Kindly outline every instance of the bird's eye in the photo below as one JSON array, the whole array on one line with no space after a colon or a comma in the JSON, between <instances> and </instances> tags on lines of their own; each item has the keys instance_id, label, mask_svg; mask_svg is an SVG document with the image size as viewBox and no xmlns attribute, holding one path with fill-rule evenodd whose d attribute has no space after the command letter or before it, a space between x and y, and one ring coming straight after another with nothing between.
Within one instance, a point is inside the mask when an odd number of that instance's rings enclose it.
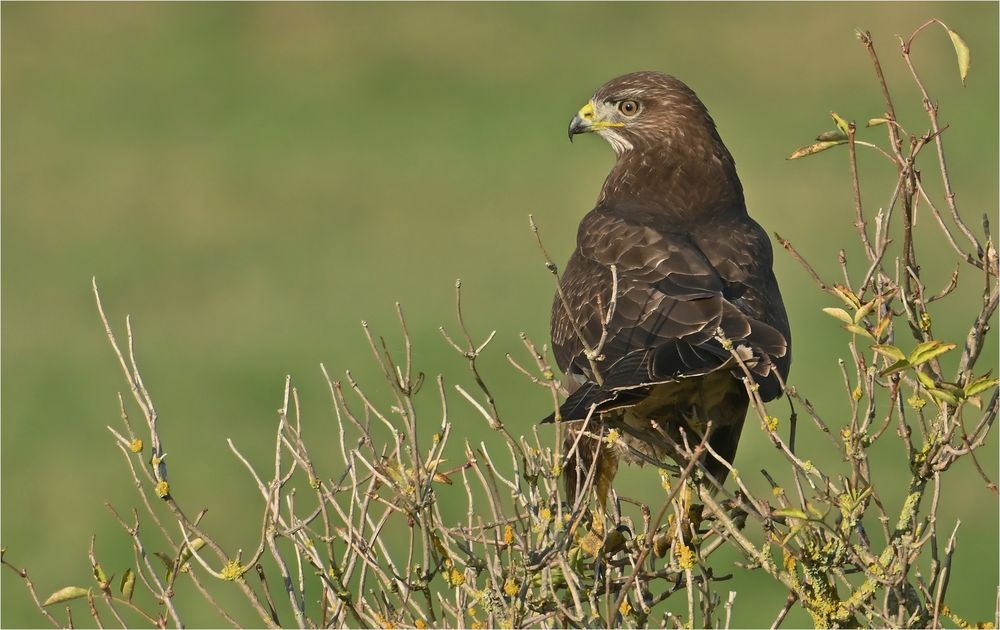
<instances>
[{"instance_id":1,"label":"bird's eye","mask_svg":"<svg viewBox=\"0 0 1000 630\"><path fill-rule=\"evenodd\" d=\"M636 101L632 100L626 100L620 102L618 106L619 111L624 115L630 117L636 115L640 109L639 105Z\"/></svg>"}]
</instances>

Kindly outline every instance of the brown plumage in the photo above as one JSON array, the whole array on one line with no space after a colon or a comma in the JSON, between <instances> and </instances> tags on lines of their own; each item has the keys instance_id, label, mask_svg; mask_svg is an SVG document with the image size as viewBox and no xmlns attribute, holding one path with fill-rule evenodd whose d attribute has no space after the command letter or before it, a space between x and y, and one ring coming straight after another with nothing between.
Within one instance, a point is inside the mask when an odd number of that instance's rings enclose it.
<instances>
[{"instance_id":1,"label":"brown plumage","mask_svg":"<svg viewBox=\"0 0 1000 630\"><path fill-rule=\"evenodd\" d=\"M596 455L599 496L603 499L621 457L641 461L671 456L651 423L677 441L682 427L689 440L696 440L708 421L712 422L711 446L730 462L734 459L748 404L742 371L718 337L720 329L751 369L764 401L780 396L781 386L775 372L786 378L791 358L789 326L779 289L772 271L772 249L765 231L747 214L742 187L734 163L704 105L689 87L677 79L657 72L639 72L618 77L601 87L572 121L569 135L594 131L609 141L618 156L593 209L580 223L576 245L560 282L565 305L557 293L552 312L552 345L557 363L575 389L559 410L558 420L569 423L567 449L573 444L584 419L595 409L588 431L601 435L606 416L613 414L638 431L638 436L623 434L622 445L613 448L586 437L579 441L577 462L564 471L571 498ZM721 482L726 468L708 457L705 465ZM600 345L596 374L586 354ZM615 287L614 309L607 318Z\"/></svg>"}]
</instances>

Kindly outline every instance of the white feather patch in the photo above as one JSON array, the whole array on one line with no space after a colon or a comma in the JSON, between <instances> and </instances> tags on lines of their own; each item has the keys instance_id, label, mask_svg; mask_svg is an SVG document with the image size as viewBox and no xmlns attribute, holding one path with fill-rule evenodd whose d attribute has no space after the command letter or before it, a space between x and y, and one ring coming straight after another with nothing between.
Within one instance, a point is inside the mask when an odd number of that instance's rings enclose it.
<instances>
[{"instance_id":1,"label":"white feather patch","mask_svg":"<svg viewBox=\"0 0 1000 630\"><path fill-rule=\"evenodd\" d=\"M599 135L609 142L615 152L619 156L628 151L633 149L633 145L614 129L612 128L603 128L596 131Z\"/></svg>"}]
</instances>

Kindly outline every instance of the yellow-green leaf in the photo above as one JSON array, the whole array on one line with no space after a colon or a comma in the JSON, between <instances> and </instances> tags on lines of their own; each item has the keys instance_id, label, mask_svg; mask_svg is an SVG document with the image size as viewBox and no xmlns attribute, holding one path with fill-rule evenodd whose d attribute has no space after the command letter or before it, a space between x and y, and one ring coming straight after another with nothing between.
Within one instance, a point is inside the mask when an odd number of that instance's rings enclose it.
<instances>
[{"instance_id":1,"label":"yellow-green leaf","mask_svg":"<svg viewBox=\"0 0 1000 630\"><path fill-rule=\"evenodd\" d=\"M916 370L917 377L920 382L924 387L929 389L935 387L935 382L931 376L919 370Z\"/></svg>"},{"instance_id":2,"label":"yellow-green leaf","mask_svg":"<svg viewBox=\"0 0 1000 630\"><path fill-rule=\"evenodd\" d=\"M168 556L162 552L154 552L154 555L159 558L164 567L169 570L173 567L173 559Z\"/></svg>"},{"instance_id":3,"label":"yellow-green leaf","mask_svg":"<svg viewBox=\"0 0 1000 630\"><path fill-rule=\"evenodd\" d=\"M888 327L892 320L891 313L886 313L882 318L877 325L875 329L876 337L881 337L885 331Z\"/></svg>"},{"instance_id":4,"label":"yellow-green leaf","mask_svg":"<svg viewBox=\"0 0 1000 630\"><path fill-rule=\"evenodd\" d=\"M872 312L880 298L876 298L864 304L859 308L854 317L854 323L858 323L865 317Z\"/></svg>"},{"instance_id":5,"label":"yellow-green leaf","mask_svg":"<svg viewBox=\"0 0 1000 630\"><path fill-rule=\"evenodd\" d=\"M965 396L974 396L997 385L1000 379L990 378L988 376L984 376L968 384L965 389Z\"/></svg>"},{"instance_id":6,"label":"yellow-green leaf","mask_svg":"<svg viewBox=\"0 0 1000 630\"><path fill-rule=\"evenodd\" d=\"M779 508L772 513L776 516L796 518L805 520L808 519L808 515L803 510L789 507L787 508Z\"/></svg>"},{"instance_id":7,"label":"yellow-green leaf","mask_svg":"<svg viewBox=\"0 0 1000 630\"><path fill-rule=\"evenodd\" d=\"M935 398L955 405L959 402L956 396L949 392L943 389L933 388L928 388L928 393Z\"/></svg>"},{"instance_id":8,"label":"yellow-green leaf","mask_svg":"<svg viewBox=\"0 0 1000 630\"><path fill-rule=\"evenodd\" d=\"M846 324L853 324L854 322L852 317L843 309L832 307L827 307L822 309L823 312L837 319Z\"/></svg>"},{"instance_id":9,"label":"yellow-green leaf","mask_svg":"<svg viewBox=\"0 0 1000 630\"><path fill-rule=\"evenodd\" d=\"M90 590L74 586L69 586L58 590L48 597L42 605L47 606L54 604L68 601L79 598L86 597Z\"/></svg>"},{"instance_id":10,"label":"yellow-green leaf","mask_svg":"<svg viewBox=\"0 0 1000 630\"><path fill-rule=\"evenodd\" d=\"M866 126L871 127L879 126L885 124L889 122L889 119L885 118L872 118L867 121Z\"/></svg>"},{"instance_id":11,"label":"yellow-green leaf","mask_svg":"<svg viewBox=\"0 0 1000 630\"><path fill-rule=\"evenodd\" d=\"M918 365L926 362L956 347L954 343L944 343L934 340L919 344L910 354L908 360L913 365Z\"/></svg>"},{"instance_id":12,"label":"yellow-green leaf","mask_svg":"<svg viewBox=\"0 0 1000 630\"><path fill-rule=\"evenodd\" d=\"M95 563L93 567L93 574L96 580L102 587L107 584L110 580L106 575L103 569L99 563Z\"/></svg>"},{"instance_id":13,"label":"yellow-green leaf","mask_svg":"<svg viewBox=\"0 0 1000 630\"><path fill-rule=\"evenodd\" d=\"M909 362L904 358L897 361L888 367L880 373L880 377L884 377L901 371L910 367Z\"/></svg>"},{"instance_id":14,"label":"yellow-green leaf","mask_svg":"<svg viewBox=\"0 0 1000 630\"><path fill-rule=\"evenodd\" d=\"M875 351L896 361L902 361L906 359L906 355L900 349L895 346L886 344L880 344L878 345L873 345L872 348Z\"/></svg>"},{"instance_id":15,"label":"yellow-green leaf","mask_svg":"<svg viewBox=\"0 0 1000 630\"><path fill-rule=\"evenodd\" d=\"M861 307L861 301L850 289L840 284L836 284L832 287L833 290L847 305L856 310Z\"/></svg>"},{"instance_id":16,"label":"yellow-green leaf","mask_svg":"<svg viewBox=\"0 0 1000 630\"><path fill-rule=\"evenodd\" d=\"M811 155L824 151L832 147L845 143L847 141L823 141L799 148L786 158L788 160L792 160Z\"/></svg>"},{"instance_id":17,"label":"yellow-green leaf","mask_svg":"<svg viewBox=\"0 0 1000 630\"><path fill-rule=\"evenodd\" d=\"M191 548L198 552L206 543L202 538L196 538L190 541L190 546L185 544L180 553L178 565L182 567L190 558L192 554Z\"/></svg>"},{"instance_id":18,"label":"yellow-green leaf","mask_svg":"<svg viewBox=\"0 0 1000 630\"><path fill-rule=\"evenodd\" d=\"M839 129L837 130L826 131L819 134L816 138L817 141L825 142L826 141L846 141L848 138L847 134Z\"/></svg>"},{"instance_id":19,"label":"yellow-green leaf","mask_svg":"<svg viewBox=\"0 0 1000 630\"><path fill-rule=\"evenodd\" d=\"M871 334L864 328L855 324L846 324L841 327L850 332L864 336L870 339L874 340Z\"/></svg>"},{"instance_id":20,"label":"yellow-green leaf","mask_svg":"<svg viewBox=\"0 0 1000 630\"><path fill-rule=\"evenodd\" d=\"M954 31L948 28L948 34L954 46L958 62L961 81L965 86L971 63L971 52L968 46L962 38Z\"/></svg>"},{"instance_id":21,"label":"yellow-green leaf","mask_svg":"<svg viewBox=\"0 0 1000 630\"><path fill-rule=\"evenodd\" d=\"M131 601L134 592L135 578L135 574L128 567L122 575L121 586L121 592L127 601Z\"/></svg>"},{"instance_id":22,"label":"yellow-green leaf","mask_svg":"<svg viewBox=\"0 0 1000 630\"><path fill-rule=\"evenodd\" d=\"M841 132L846 136L849 132L849 126L847 122L835 112L830 112L833 121Z\"/></svg>"}]
</instances>

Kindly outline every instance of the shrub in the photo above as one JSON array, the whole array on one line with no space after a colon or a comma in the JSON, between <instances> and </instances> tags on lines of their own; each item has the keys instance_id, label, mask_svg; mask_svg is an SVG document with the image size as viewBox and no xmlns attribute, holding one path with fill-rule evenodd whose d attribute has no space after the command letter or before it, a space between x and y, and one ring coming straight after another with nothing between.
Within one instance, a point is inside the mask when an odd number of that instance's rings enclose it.
<instances>
[{"instance_id":1,"label":"shrub","mask_svg":"<svg viewBox=\"0 0 1000 630\"><path fill-rule=\"evenodd\" d=\"M611 502L620 528L603 536L590 520L592 473L574 504L567 503L559 477L571 453L562 453L560 426L550 435L515 436L507 429L476 363L494 338L473 339L465 325L460 284L456 286L458 334L441 333L466 361L479 391L456 386L459 404L471 405L488 430L500 435L507 447L496 453L458 434L448 412L456 397L440 375L428 383L417 369L402 309L398 309L403 354L394 356L385 340L363 329L394 401L383 407L348 372L345 382L326 376L339 432L337 475L325 476L304 433L296 388L286 379L271 462L250 462L231 440L230 447L258 488L263 502L259 539L249 554L229 550L202 525L203 512L191 515L171 489L157 411L140 373L129 319L124 346L111 327L94 284L100 315L133 397L128 405L121 396L121 426L111 429L141 498L144 516L107 506L132 542L136 563L117 579L106 574L92 544L89 555L97 588L66 587L41 600L26 572L4 557L3 564L20 575L43 617L60 627L53 606L79 599L98 626L112 617L118 624L183 625L185 602L174 596L177 580L190 581L226 622L237 627L239 614L218 598L222 589L237 589L260 625L395 627L674 626L730 627L736 593L724 590L730 569L721 570L713 555L723 547L742 555L737 571L753 571L783 585L788 599L775 603L777 628L794 605L806 609L817 626L937 627L948 621L964 628L971 624L948 606L948 586L960 523L938 523L942 479L959 460L969 460L995 495L998 487L976 459L998 415L997 379L978 365L998 305L998 259L985 215L981 235L963 219L949 174L938 110L911 59L911 49L930 28L942 27L954 44L963 83L970 67L969 50L961 38L938 20L929 20L900 42L901 59L920 93L930 130L911 132L898 119L871 35L858 33L872 63L886 110L866 123L886 135L883 144L858 139L858 125L832 113L834 128L790 156L790 160L836 148L845 150L855 202L853 221L865 259L862 273L850 269L841 250L842 282L824 279L785 238L776 240L814 279L823 308L844 329L850 356L839 362L850 418L839 426L793 387L785 388L790 411L782 417L766 409L746 372L754 417L779 454L762 472L771 492L753 494L744 472L729 465L732 487L714 487L698 457L716 456L703 436L675 446L686 457L659 465L664 493L659 504L645 505L618 493ZM935 335L933 311L947 307L961 281L981 284L981 298L964 339L944 340ZM862 202L857 151L872 151L892 165L898 175L885 207L873 214ZM918 230L931 231L958 263L949 283L939 290L925 285L914 241ZM524 358L506 357L531 382L551 392L553 407L564 393L544 347L523 336ZM897 466L908 470L902 505L892 505L882 497L899 493L872 476L872 452L888 441ZM795 444L800 431L816 432L841 458L836 465L817 465ZM926 190L919 167L927 161L941 176L943 199ZM439 507L443 500L467 502L467 516L461 523L447 522ZM609 425L584 437L612 444L627 426ZM440 413L431 419L417 411L417 396L438 398ZM455 439L463 442L461 464L445 467L444 452ZM662 604L671 597L686 602L669 613ZM916 225L920 205L934 220ZM557 278L559 270L541 247L550 272Z\"/></svg>"}]
</instances>

